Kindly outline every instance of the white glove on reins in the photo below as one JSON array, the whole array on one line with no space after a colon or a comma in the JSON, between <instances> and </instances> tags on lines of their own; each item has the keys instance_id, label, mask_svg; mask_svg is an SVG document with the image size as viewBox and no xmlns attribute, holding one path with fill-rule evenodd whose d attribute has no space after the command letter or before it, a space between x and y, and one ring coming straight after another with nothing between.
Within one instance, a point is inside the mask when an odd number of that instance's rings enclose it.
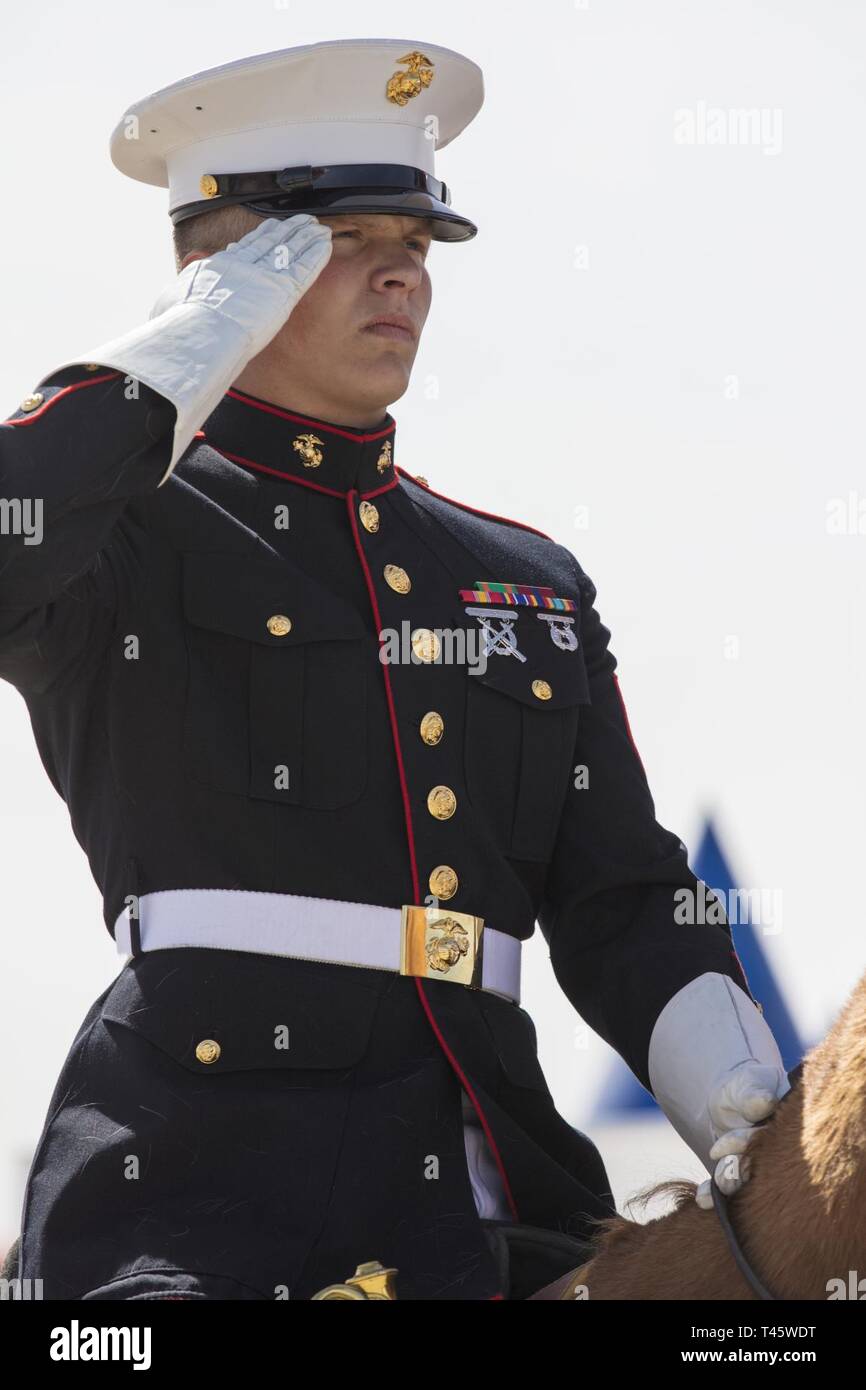
<instances>
[{"instance_id":1,"label":"white glove on reins","mask_svg":"<svg viewBox=\"0 0 866 1390\"><path fill-rule=\"evenodd\" d=\"M751 999L730 977L709 971L691 981L669 1000L657 1018L650 1040L648 1070L654 1096L674 1128L704 1163L726 1196L737 1191L749 1176L749 1159L743 1156L756 1131L756 1123L768 1117L791 1086L774 1035ZM702 1207L712 1206L711 1182L708 1178L697 1188L696 1201Z\"/></svg>"}]
</instances>

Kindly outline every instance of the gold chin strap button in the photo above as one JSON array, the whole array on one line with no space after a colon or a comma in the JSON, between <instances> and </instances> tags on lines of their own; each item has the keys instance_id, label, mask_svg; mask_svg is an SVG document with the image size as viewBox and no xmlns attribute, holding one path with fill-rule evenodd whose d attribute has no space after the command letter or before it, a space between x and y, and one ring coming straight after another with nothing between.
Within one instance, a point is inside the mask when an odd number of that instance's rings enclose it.
<instances>
[{"instance_id":1,"label":"gold chin strap button","mask_svg":"<svg viewBox=\"0 0 866 1390\"><path fill-rule=\"evenodd\" d=\"M432 663L437 660L441 649L440 639L434 631L429 629L420 628L414 630L411 635L411 643L414 654L419 661L426 663Z\"/></svg>"},{"instance_id":2,"label":"gold chin strap button","mask_svg":"<svg viewBox=\"0 0 866 1390\"><path fill-rule=\"evenodd\" d=\"M282 614L276 614L268 618L266 626L271 635L278 637L282 637L288 634L292 627L291 619Z\"/></svg>"},{"instance_id":3,"label":"gold chin strap button","mask_svg":"<svg viewBox=\"0 0 866 1390\"><path fill-rule=\"evenodd\" d=\"M533 681L531 686L533 694L540 700L549 700L552 696L552 689L550 685L547 681L538 679Z\"/></svg>"},{"instance_id":4,"label":"gold chin strap button","mask_svg":"<svg viewBox=\"0 0 866 1390\"><path fill-rule=\"evenodd\" d=\"M443 785L439 785L432 788L427 797L427 806L430 813L436 819L445 820L453 816L457 805L457 798L452 789Z\"/></svg>"},{"instance_id":5,"label":"gold chin strap button","mask_svg":"<svg viewBox=\"0 0 866 1390\"><path fill-rule=\"evenodd\" d=\"M34 410L44 402L45 396L40 392L35 392L25 397L21 402L20 409L27 412Z\"/></svg>"},{"instance_id":6,"label":"gold chin strap button","mask_svg":"<svg viewBox=\"0 0 866 1390\"><path fill-rule=\"evenodd\" d=\"M441 715L435 711L430 711L422 717L419 728L420 735L425 744L429 746L435 746L441 741L444 731L444 721Z\"/></svg>"},{"instance_id":7,"label":"gold chin strap button","mask_svg":"<svg viewBox=\"0 0 866 1390\"><path fill-rule=\"evenodd\" d=\"M430 874L428 882L432 895L440 900L449 900L456 894L459 883L458 875L450 865L439 865L434 868Z\"/></svg>"},{"instance_id":8,"label":"gold chin strap button","mask_svg":"<svg viewBox=\"0 0 866 1390\"><path fill-rule=\"evenodd\" d=\"M205 1039L196 1044L195 1054L198 1061L206 1065L212 1064L217 1061L221 1054L221 1048L218 1042L212 1039Z\"/></svg>"},{"instance_id":9,"label":"gold chin strap button","mask_svg":"<svg viewBox=\"0 0 866 1390\"><path fill-rule=\"evenodd\" d=\"M380 519L378 510L374 504L366 500L361 502L359 509L360 518L363 526L369 533L376 533L379 529Z\"/></svg>"},{"instance_id":10,"label":"gold chin strap button","mask_svg":"<svg viewBox=\"0 0 866 1390\"><path fill-rule=\"evenodd\" d=\"M393 564L389 564L384 567L383 573L386 582L392 590L400 594L407 594L411 588L411 581L406 571L402 568Z\"/></svg>"}]
</instances>

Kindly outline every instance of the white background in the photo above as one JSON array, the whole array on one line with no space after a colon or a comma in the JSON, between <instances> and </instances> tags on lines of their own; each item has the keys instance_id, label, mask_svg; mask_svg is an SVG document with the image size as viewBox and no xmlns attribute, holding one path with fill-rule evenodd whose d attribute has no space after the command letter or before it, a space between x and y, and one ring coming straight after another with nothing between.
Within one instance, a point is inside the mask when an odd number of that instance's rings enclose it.
<instances>
[{"instance_id":1,"label":"white background","mask_svg":"<svg viewBox=\"0 0 866 1390\"><path fill-rule=\"evenodd\" d=\"M763 943L801 1031L810 1042L821 1036L866 965L861 885L864 832L864 534L828 534L827 505L853 491L866 509L863 461L863 141L866 104L866 17L859 3L743 0L498 3L222 3L125 6L88 1L7 10L0 56L2 340L0 413L5 414L57 363L144 320L159 289L174 274L165 192L124 180L108 160L108 135L130 102L183 76L242 56L323 39L382 35L455 47L483 66L488 99L475 123L439 156L438 171L481 230L472 244L432 248L434 300L409 393L394 405L400 463L446 494L532 523L572 549L594 580L660 820L694 848L703 815L714 813L741 884L783 892L783 925ZM22 699L0 686L0 1247L17 1229L22 1180L62 1061L87 1007L119 968L84 857L39 763ZM539 937L528 954L526 1004L537 1020L543 1062L562 1114L582 1125L611 1058L599 1039L582 1048L576 1015L557 987ZM653 1178L699 1171L665 1123L595 1132L620 1198ZM744 144L677 143L677 111L763 109L772 139Z\"/></svg>"}]
</instances>

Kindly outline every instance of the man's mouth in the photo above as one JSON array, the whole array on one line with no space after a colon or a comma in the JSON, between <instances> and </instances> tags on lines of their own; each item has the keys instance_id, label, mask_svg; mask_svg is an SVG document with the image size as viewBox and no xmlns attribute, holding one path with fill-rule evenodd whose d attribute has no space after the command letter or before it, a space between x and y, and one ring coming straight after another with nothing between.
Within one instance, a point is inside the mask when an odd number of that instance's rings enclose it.
<instances>
[{"instance_id":1,"label":"man's mouth","mask_svg":"<svg viewBox=\"0 0 866 1390\"><path fill-rule=\"evenodd\" d=\"M416 336L414 328L410 320L398 315L385 315L372 320L364 327L363 331L400 341L413 342Z\"/></svg>"}]
</instances>

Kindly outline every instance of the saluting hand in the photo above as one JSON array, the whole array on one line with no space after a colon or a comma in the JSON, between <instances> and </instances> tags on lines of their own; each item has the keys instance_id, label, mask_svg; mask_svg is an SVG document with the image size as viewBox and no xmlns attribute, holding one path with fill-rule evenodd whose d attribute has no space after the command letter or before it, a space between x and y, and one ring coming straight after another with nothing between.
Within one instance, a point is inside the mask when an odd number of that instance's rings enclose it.
<instances>
[{"instance_id":1,"label":"saluting hand","mask_svg":"<svg viewBox=\"0 0 866 1390\"><path fill-rule=\"evenodd\" d=\"M152 320L181 306L196 305L213 311L225 320L227 329L234 324L249 336L251 349L246 357L255 356L274 337L304 293L321 273L332 252L331 228L305 212L286 219L269 218L223 250L190 262L159 295L148 318Z\"/></svg>"}]
</instances>

